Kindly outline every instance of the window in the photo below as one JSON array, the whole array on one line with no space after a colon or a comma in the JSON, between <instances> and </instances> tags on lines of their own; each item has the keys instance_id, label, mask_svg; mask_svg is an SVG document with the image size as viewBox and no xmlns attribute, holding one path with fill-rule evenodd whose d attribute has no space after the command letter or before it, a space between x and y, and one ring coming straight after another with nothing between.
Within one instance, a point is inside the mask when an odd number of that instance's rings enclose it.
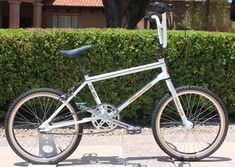
<instances>
[{"instance_id":1,"label":"window","mask_svg":"<svg viewBox=\"0 0 235 167\"><path fill-rule=\"evenodd\" d=\"M52 27L55 28L78 28L78 16L74 16L62 15L53 15L52 18Z\"/></svg>"}]
</instances>

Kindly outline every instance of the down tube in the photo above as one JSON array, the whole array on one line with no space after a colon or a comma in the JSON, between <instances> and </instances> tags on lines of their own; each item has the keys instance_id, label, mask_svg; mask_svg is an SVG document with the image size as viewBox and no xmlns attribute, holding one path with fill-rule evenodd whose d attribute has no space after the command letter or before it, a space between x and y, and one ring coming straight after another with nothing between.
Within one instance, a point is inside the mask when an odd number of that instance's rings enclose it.
<instances>
[{"instance_id":1,"label":"down tube","mask_svg":"<svg viewBox=\"0 0 235 167\"><path fill-rule=\"evenodd\" d=\"M128 99L118 107L118 111L120 112L133 102L147 91L151 88L158 82L167 78L165 76L163 71L161 74L160 74L154 79L146 85L131 97Z\"/></svg>"}]
</instances>

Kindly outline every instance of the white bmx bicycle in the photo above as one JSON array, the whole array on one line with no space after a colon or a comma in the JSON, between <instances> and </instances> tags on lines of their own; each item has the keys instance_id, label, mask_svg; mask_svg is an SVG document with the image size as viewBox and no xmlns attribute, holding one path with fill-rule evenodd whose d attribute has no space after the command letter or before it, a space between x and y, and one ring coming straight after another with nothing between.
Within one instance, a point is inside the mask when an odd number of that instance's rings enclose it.
<instances>
[{"instance_id":1,"label":"white bmx bicycle","mask_svg":"<svg viewBox=\"0 0 235 167\"><path fill-rule=\"evenodd\" d=\"M152 129L155 140L162 150L170 156L179 160L198 160L207 157L216 151L221 145L226 137L228 126L228 119L227 114L220 98L210 91L196 86L186 86L175 89L170 78L163 56L163 51L167 46L166 6L162 3L154 3L152 8L162 16L162 20L156 15L149 15L145 18L156 21L160 44L158 54L159 58L158 62L94 76L89 76L81 59L81 54L90 49L95 47L95 45L91 45L68 51L62 51L59 53L63 56L76 58L81 68L85 81L80 85L69 90L68 93L64 94L52 89L46 88L33 89L23 94L14 101L10 107L6 117L5 129L8 141L13 150L22 158L27 161L36 164L54 164L64 160L73 153L79 144L83 133L82 124L91 122L94 128L94 132L108 132L113 130L118 126L127 129L128 133L135 134L141 132L141 128L130 125L120 121L120 112L160 81L164 80L169 90L156 107L152 117ZM107 103L102 103L93 85L94 82L159 68L163 71L132 96L117 107ZM87 84L97 105L94 107L90 107L85 103L77 103L72 100ZM81 111L90 113L90 115L83 118L78 117Z\"/></svg>"}]
</instances>

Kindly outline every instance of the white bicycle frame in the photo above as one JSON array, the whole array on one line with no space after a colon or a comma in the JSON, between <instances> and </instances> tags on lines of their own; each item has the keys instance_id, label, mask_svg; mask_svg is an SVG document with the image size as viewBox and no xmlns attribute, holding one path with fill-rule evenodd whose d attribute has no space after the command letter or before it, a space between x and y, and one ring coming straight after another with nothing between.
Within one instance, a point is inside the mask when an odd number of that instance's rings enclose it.
<instances>
[{"instance_id":1,"label":"white bicycle frame","mask_svg":"<svg viewBox=\"0 0 235 167\"><path fill-rule=\"evenodd\" d=\"M93 81L94 82L105 80L122 76L133 74L145 71L154 69L161 68L162 72L158 75L153 80L146 84L143 88L138 91L132 96L117 107L118 112L120 112L137 99L161 80L165 80L168 88L172 95L175 104L183 123L186 128L192 128L192 122L188 121L183 110L183 108L170 78L170 76L167 71L167 67L165 63L164 59L161 59L157 62L126 69L90 77L89 75L84 76L85 80L71 95L67 100L60 99L64 102L50 117L50 118L43 123L39 128L42 131L49 131L55 128L70 126L72 125L85 123L96 120L101 119L111 122L125 128L130 128L134 127L128 124L127 124L115 119L113 119L104 115L105 111L102 111L102 106L101 109L102 113L88 118L83 118L82 120L76 121L73 120L60 122L49 125L49 124L70 101L71 101L87 84L97 105L101 105L102 103L93 85ZM162 16L162 24L160 21L159 17L155 15L152 16L152 19L155 19L157 24L158 29L159 41L163 48L167 47L167 35L166 16L166 12ZM93 113L92 109L88 108L84 108L88 112Z\"/></svg>"}]
</instances>

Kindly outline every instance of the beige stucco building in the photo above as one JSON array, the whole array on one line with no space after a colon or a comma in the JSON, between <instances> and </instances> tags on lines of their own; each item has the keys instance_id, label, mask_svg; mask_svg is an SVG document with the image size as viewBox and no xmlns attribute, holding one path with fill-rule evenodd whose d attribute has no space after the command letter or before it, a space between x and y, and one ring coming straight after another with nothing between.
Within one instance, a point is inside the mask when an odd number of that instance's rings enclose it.
<instances>
[{"instance_id":1,"label":"beige stucco building","mask_svg":"<svg viewBox=\"0 0 235 167\"><path fill-rule=\"evenodd\" d=\"M93 27L98 28L102 28L106 27L106 21L104 9L103 5L102 0L0 0L0 28L26 28L30 27L45 28L89 28ZM197 1L175 0L176 1L168 0L151 0L151 2L158 1L158 2L162 1L167 3L172 12L169 13L168 18L168 27L171 29L181 29L182 25L182 21L186 18L189 11L195 8L199 8L201 9L206 8L206 4L201 1ZM221 20L215 17L220 17L220 15L210 14L210 20L214 24L208 24L208 26L200 27L196 26L196 28L192 26L190 28L197 30L222 31L226 31L231 32L232 28L232 23L229 17L230 6L227 4L224 8L224 24L221 24ZM142 20L137 24L137 28L154 28L156 24L150 25Z\"/></svg>"},{"instance_id":2,"label":"beige stucco building","mask_svg":"<svg viewBox=\"0 0 235 167\"><path fill-rule=\"evenodd\" d=\"M103 28L106 26L106 22L104 10L101 0L74 0L70 1L66 0L0 0L0 28L18 28L35 27L40 28L38 27L47 28L85 28L92 27Z\"/></svg>"}]
</instances>

